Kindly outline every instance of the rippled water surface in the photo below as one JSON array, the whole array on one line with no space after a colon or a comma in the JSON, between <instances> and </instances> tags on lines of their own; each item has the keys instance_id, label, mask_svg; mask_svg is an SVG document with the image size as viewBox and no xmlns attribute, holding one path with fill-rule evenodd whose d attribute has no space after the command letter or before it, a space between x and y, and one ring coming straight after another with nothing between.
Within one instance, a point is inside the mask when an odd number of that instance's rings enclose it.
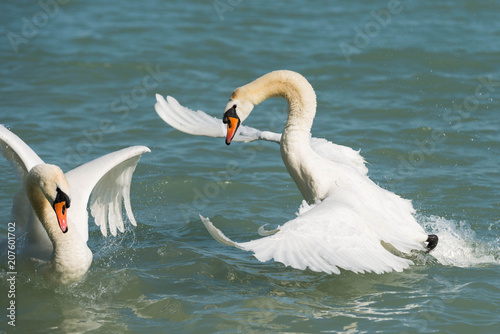
<instances>
[{"instance_id":1,"label":"rippled water surface","mask_svg":"<svg viewBox=\"0 0 500 334\"><path fill-rule=\"evenodd\" d=\"M163 333L261 332L426 333L497 333L500 329L500 241L499 237L500 153L500 25L497 1L417 1L357 2L305 1L276 2L239 0L193 1L125 1L117 2L44 0L7 2L0 4L0 121L23 139L47 162L56 163L65 171L99 156L130 145L146 145L153 151L143 156L135 172L131 190L132 206L139 225L116 237L104 238L91 221L89 246L95 255L91 269L81 282L70 286L51 286L37 276L18 268L16 288L16 328L18 332ZM430 232L440 235L440 243L432 255L413 258L415 265L401 273L331 275L292 269L275 262L261 263L248 253L216 243L204 228L197 214L207 216L232 239L243 241L256 238L259 226L275 227L294 217L302 198L284 167L276 143L235 143L227 148L223 139L189 136L171 128L154 113L155 93L174 96L182 104L220 117L232 90L276 68L299 71L312 83L318 97L318 111L312 131L313 135L362 151L375 183L413 201L419 222ZM273 98L259 105L245 125L281 133L286 117L286 103ZM0 233L6 238L13 197L20 185L6 158L0 157ZM2 329L9 333L14 329L7 324L8 276L4 268L1 274ZM226 168L230 160L242 168L236 175Z\"/></svg>"}]
</instances>

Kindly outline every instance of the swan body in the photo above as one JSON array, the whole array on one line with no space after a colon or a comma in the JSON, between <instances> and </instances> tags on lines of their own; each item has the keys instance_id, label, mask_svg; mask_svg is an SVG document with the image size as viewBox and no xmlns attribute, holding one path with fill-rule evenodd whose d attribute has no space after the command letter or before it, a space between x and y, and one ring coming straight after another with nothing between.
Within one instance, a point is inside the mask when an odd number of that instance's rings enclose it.
<instances>
[{"instance_id":1,"label":"swan body","mask_svg":"<svg viewBox=\"0 0 500 334\"><path fill-rule=\"evenodd\" d=\"M4 155L14 166L23 183L22 189L15 195L12 211L18 237L26 231L26 246L21 252L36 264L38 269L47 280L57 284L66 284L77 282L88 270L92 261L92 253L87 245L88 237L88 220L87 205L90 201L91 212L103 235L107 235L108 228L112 235L125 231L122 215L122 201L125 207L128 218L132 224L136 225L130 203L130 186L132 175L141 155L150 151L147 147L137 146L126 148L103 156L65 173L57 166L45 163L26 143L2 125L0 125L0 147Z\"/></svg>"},{"instance_id":2,"label":"swan body","mask_svg":"<svg viewBox=\"0 0 500 334\"><path fill-rule=\"evenodd\" d=\"M293 268L340 274L339 268L359 273L401 271L413 264L411 260L396 256L394 250L407 254L413 250L425 251L424 242L431 244L430 238L413 216L415 211L411 202L377 186L368 176L364 160L359 153L350 148L332 143L323 139L311 138L310 132L316 111L316 96L311 84L301 75L291 71L273 71L234 91L225 109L223 120L227 125L227 130L216 120L200 111L195 112L183 107L174 98L157 96L156 112L168 123L183 132L226 138L226 144L236 141L268 140L280 143L281 157L288 171L304 198L298 217L287 222L265 237L247 242L238 243L229 239L206 218L200 216L210 234L219 242L252 252L261 261L275 260ZM240 125L249 115L255 106L270 97L284 97L289 103L289 115L282 135L258 130Z\"/></svg>"}]
</instances>

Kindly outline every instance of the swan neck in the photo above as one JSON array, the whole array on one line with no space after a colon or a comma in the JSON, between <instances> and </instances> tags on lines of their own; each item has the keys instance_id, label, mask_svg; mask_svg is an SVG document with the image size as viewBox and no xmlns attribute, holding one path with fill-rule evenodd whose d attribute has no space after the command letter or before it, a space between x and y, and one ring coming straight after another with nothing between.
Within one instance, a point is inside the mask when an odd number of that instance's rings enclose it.
<instances>
[{"instance_id":1,"label":"swan neck","mask_svg":"<svg viewBox=\"0 0 500 334\"><path fill-rule=\"evenodd\" d=\"M54 211L46 197L44 195L38 184L36 184L29 179L28 178L27 185L27 194L34 212L45 229L51 241L55 245L58 224L49 224L50 221L58 221Z\"/></svg>"},{"instance_id":2,"label":"swan neck","mask_svg":"<svg viewBox=\"0 0 500 334\"><path fill-rule=\"evenodd\" d=\"M66 258L71 254L74 255L79 253L79 250L84 250L88 248L75 227L69 219L68 222L68 229L66 233L62 232L59 226L55 212L50 203L44 195L39 185L28 179L27 184L27 194L34 212L43 226L47 234L53 245L53 257L56 258L63 253Z\"/></svg>"},{"instance_id":3,"label":"swan neck","mask_svg":"<svg viewBox=\"0 0 500 334\"><path fill-rule=\"evenodd\" d=\"M289 107L289 114L285 131L300 131L310 133L316 110L316 95L310 83L301 75L295 72L285 71L275 71L267 74L246 85L235 91L235 94L243 93L247 96L251 97L251 102L256 105L269 98L274 97L282 97L287 100Z\"/></svg>"},{"instance_id":4,"label":"swan neck","mask_svg":"<svg viewBox=\"0 0 500 334\"><path fill-rule=\"evenodd\" d=\"M316 95L310 83L301 75L297 73L289 71L276 71L264 76L254 81L255 88L255 93L257 97L256 104L270 97L277 96L283 97L287 100L289 108L288 118L282 136L280 146L281 155L286 168L307 202L312 204L319 199L324 198L324 190L320 187L322 175L318 173L317 164L317 155L312 149L310 145L310 133L316 111Z\"/></svg>"}]
</instances>

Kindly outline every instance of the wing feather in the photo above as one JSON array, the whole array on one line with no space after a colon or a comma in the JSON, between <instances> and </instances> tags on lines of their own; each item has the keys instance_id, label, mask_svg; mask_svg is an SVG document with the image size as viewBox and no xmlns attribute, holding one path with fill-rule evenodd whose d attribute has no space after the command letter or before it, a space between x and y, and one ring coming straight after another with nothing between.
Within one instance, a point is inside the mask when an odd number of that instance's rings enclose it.
<instances>
[{"instance_id":1,"label":"wing feather","mask_svg":"<svg viewBox=\"0 0 500 334\"><path fill-rule=\"evenodd\" d=\"M156 97L157 101L155 109L159 116L168 124L178 130L193 135L197 135L213 137L226 137L226 129L221 119L211 116L200 110L194 111L181 105L176 99L170 96L165 100L161 95L157 94ZM361 173L365 175L368 171L365 165L365 161L359 153L349 147L335 144L324 139L312 137L311 140L311 146L316 153L323 157L336 163L349 164ZM281 139L281 134L268 131L263 131L250 127L241 125L232 141L249 142L259 140L275 142L279 143Z\"/></svg>"},{"instance_id":2,"label":"wing feather","mask_svg":"<svg viewBox=\"0 0 500 334\"><path fill-rule=\"evenodd\" d=\"M33 167L44 162L26 143L0 123L0 148L4 156L12 165L21 181L24 182L27 172ZM12 208L12 216L17 225L17 231L20 235L26 230L31 208L28 198L22 186L16 195L15 195Z\"/></svg>"},{"instance_id":3,"label":"wing feather","mask_svg":"<svg viewBox=\"0 0 500 334\"><path fill-rule=\"evenodd\" d=\"M89 203L91 213L104 236L107 236L108 228L111 234L115 236L117 231L124 232L124 227L122 208L122 202L125 207L127 217L132 224L136 226L136 221L132 212L130 201L130 186L133 173L142 154L150 151L146 146L133 146L106 155L89 162L74 169L66 174L72 193L72 211L87 214L86 208ZM80 234L87 240L88 236L88 226L78 226ZM87 221L87 217L82 217L78 221Z\"/></svg>"},{"instance_id":4,"label":"wing feather","mask_svg":"<svg viewBox=\"0 0 500 334\"><path fill-rule=\"evenodd\" d=\"M22 181L29 170L36 165L44 163L42 159L22 140L16 135L10 131L4 126L0 124L0 147L4 156L9 160L16 170Z\"/></svg>"},{"instance_id":5,"label":"wing feather","mask_svg":"<svg viewBox=\"0 0 500 334\"><path fill-rule=\"evenodd\" d=\"M312 137L311 140L311 146L314 151L320 156L329 160L336 163L349 165L355 169L361 174L366 175L368 172L368 168L366 167L364 158L360 155L359 151L356 151L349 147L333 143L325 139Z\"/></svg>"},{"instance_id":6,"label":"wing feather","mask_svg":"<svg viewBox=\"0 0 500 334\"><path fill-rule=\"evenodd\" d=\"M155 109L158 114L165 122L179 131L194 135L198 135L212 137L220 137L222 138L226 136L226 128L221 119L213 117L200 110L194 111L181 105L175 98L168 96L166 100L161 95L156 94L157 103L155 105ZM232 141L249 142L260 139L278 142L282 135L266 131L264 132L254 128L241 125Z\"/></svg>"},{"instance_id":7,"label":"wing feather","mask_svg":"<svg viewBox=\"0 0 500 334\"><path fill-rule=\"evenodd\" d=\"M349 210L343 210L342 205L330 200L326 199L308 211L283 225L278 232L273 235L247 242L238 243L229 239L206 218L203 218L204 224L213 236L213 230L217 230L215 239L223 244L235 246L241 249L253 252L255 257L262 262L273 260L300 270L308 268L314 271L339 274L340 268L358 273L370 272L381 273L393 271L401 271L413 263L410 260L398 257L390 252L382 246L380 238L363 224L358 223L363 217L350 217L354 214Z\"/></svg>"}]
</instances>

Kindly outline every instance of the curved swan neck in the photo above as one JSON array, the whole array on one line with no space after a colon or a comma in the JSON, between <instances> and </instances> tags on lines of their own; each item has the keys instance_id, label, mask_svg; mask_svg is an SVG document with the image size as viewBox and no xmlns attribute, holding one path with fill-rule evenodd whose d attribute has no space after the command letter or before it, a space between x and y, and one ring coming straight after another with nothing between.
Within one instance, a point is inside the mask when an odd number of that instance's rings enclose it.
<instances>
[{"instance_id":1,"label":"curved swan neck","mask_svg":"<svg viewBox=\"0 0 500 334\"><path fill-rule=\"evenodd\" d=\"M46 279L56 284L66 284L78 281L87 271L92 261L92 254L86 243L81 237L75 227L68 220L68 230L63 234L57 222L57 217L50 203L44 195L39 185L28 178L27 187L28 196L32 207L39 220L42 224L52 243L53 249L50 260L41 266L41 272Z\"/></svg>"},{"instance_id":2,"label":"curved swan neck","mask_svg":"<svg viewBox=\"0 0 500 334\"><path fill-rule=\"evenodd\" d=\"M301 75L295 72L284 70L269 73L234 91L231 99L239 99L242 95L256 105L269 98L274 97L282 97L288 100L289 107L289 114L285 132L292 130L310 132L316 111L316 95L310 83Z\"/></svg>"},{"instance_id":3,"label":"curved swan neck","mask_svg":"<svg viewBox=\"0 0 500 334\"><path fill-rule=\"evenodd\" d=\"M27 194L33 210L46 231L54 247L54 257L57 257L60 253L64 252L66 256L77 253L81 249L87 248L86 244L78 233L77 229L73 226L71 221L68 221L68 229L66 233L62 232L57 222L57 217L54 210L42 191L38 183L33 179L28 177L26 185Z\"/></svg>"},{"instance_id":4,"label":"curved swan neck","mask_svg":"<svg viewBox=\"0 0 500 334\"><path fill-rule=\"evenodd\" d=\"M28 178L26 190L27 190L27 194L32 206L33 210L45 229L51 241L55 246L57 237L56 236L58 232L62 233L58 225L47 223L53 220L57 220L55 213L49 202L44 195L39 185L33 182Z\"/></svg>"},{"instance_id":5,"label":"curved swan neck","mask_svg":"<svg viewBox=\"0 0 500 334\"><path fill-rule=\"evenodd\" d=\"M310 132L316 111L316 95L310 83L300 74L290 71L276 71L265 75L238 89L233 93L232 100L245 99L256 105L268 98L278 96L286 98L289 105L289 113L287 121L280 143L281 155L286 168L307 202L311 204L326 197L329 190L322 181L325 177L323 169L317 166L325 161L311 149L310 142Z\"/></svg>"}]
</instances>

